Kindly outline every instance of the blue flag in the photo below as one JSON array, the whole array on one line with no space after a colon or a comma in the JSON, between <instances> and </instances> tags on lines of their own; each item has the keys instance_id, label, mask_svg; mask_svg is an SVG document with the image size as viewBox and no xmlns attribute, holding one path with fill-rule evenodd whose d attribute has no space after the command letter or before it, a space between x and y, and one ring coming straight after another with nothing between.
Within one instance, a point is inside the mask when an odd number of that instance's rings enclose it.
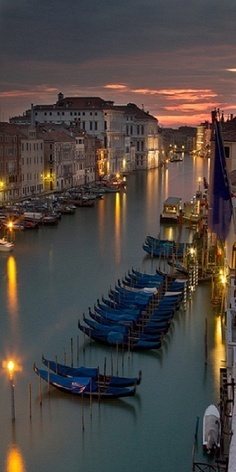
<instances>
[{"instance_id":1,"label":"blue flag","mask_svg":"<svg viewBox=\"0 0 236 472\"><path fill-rule=\"evenodd\" d=\"M226 164L224 145L219 122L215 119L215 157L210 189L210 196L208 216L208 228L217 235L222 242L225 242L229 231L232 214L232 205L229 181Z\"/></svg>"}]
</instances>

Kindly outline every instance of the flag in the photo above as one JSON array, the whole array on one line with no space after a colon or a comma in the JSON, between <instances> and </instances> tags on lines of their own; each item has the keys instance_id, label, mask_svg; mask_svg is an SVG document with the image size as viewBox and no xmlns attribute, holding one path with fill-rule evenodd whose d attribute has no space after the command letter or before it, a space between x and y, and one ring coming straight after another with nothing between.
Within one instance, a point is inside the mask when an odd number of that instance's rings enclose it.
<instances>
[{"instance_id":1,"label":"flag","mask_svg":"<svg viewBox=\"0 0 236 472\"><path fill-rule=\"evenodd\" d=\"M224 145L219 122L215 119L215 155L213 167L213 171L211 180L209 200L208 222L208 226L211 231L217 235L222 242L225 242L229 231L232 214L232 205L229 181L226 164Z\"/></svg>"}]
</instances>

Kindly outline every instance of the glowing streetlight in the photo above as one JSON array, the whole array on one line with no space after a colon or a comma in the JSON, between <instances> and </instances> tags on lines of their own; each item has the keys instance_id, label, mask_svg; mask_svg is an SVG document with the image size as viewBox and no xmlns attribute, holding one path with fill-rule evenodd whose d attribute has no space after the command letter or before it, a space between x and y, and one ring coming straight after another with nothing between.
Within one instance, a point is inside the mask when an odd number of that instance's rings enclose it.
<instances>
[{"instance_id":1,"label":"glowing streetlight","mask_svg":"<svg viewBox=\"0 0 236 472\"><path fill-rule=\"evenodd\" d=\"M22 370L21 366L16 363L12 360L8 360L10 361L3 361L2 365L3 367L4 368L8 370L10 382L11 392L11 397L12 417L12 421L15 421L15 399L14 390L15 388L13 376L15 371L20 371Z\"/></svg>"}]
</instances>

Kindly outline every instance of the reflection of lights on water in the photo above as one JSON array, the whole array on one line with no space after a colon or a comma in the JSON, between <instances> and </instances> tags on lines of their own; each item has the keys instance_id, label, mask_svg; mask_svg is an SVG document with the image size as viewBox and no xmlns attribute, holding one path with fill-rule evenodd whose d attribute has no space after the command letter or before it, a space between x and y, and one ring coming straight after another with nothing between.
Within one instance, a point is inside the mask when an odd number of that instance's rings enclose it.
<instances>
[{"instance_id":1,"label":"reflection of lights on water","mask_svg":"<svg viewBox=\"0 0 236 472\"><path fill-rule=\"evenodd\" d=\"M121 216L121 212L120 193L118 192L116 193L115 204L115 255L116 263L119 263L120 261L121 245L121 237L120 230L121 226L120 222Z\"/></svg>"},{"instance_id":2,"label":"reflection of lights on water","mask_svg":"<svg viewBox=\"0 0 236 472\"><path fill-rule=\"evenodd\" d=\"M10 450L8 451L6 459L6 472L26 472L26 469L24 459L22 454L20 450L16 445L12 445Z\"/></svg>"},{"instance_id":3,"label":"reflection of lights on water","mask_svg":"<svg viewBox=\"0 0 236 472\"><path fill-rule=\"evenodd\" d=\"M15 314L17 311L18 307L17 286L17 271L16 264L15 260L13 256L9 256L7 263L7 277L8 279L7 294L9 309L9 310L11 314Z\"/></svg>"},{"instance_id":4,"label":"reflection of lights on water","mask_svg":"<svg viewBox=\"0 0 236 472\"><path fill-rule=\"evenodd\" d=\"M214 371L214 378L216 382L216 385L218 385L220 369L221 368L226 365L225 364L225 356L226 358L225 350L225 346L223 341L222 326L222 321L220 316L215 317L214 336L214 347L211 353L212 362Z\"/></svg>"}]
</instances>

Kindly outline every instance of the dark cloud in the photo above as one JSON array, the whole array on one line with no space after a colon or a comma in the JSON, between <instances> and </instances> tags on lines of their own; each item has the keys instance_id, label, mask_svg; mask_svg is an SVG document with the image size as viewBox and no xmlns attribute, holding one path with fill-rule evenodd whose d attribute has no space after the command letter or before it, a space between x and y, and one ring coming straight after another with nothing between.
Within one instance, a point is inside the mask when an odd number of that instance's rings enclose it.
<instances>
[{"instance_id":1,"label":"dark cloud","mask_svg":"<svg viewBox=\"0 0 236 472\"><path fill-rule=\"evenodd\" d=\"M236 4L234 0L143 0L67 0L0 0L0 39L2 46L0 56L1 75L0 80L0 93L13 90L32 91L34 97L39 97L39 91L62 89L66 92L74 91L83 95L85 91L98 92L105 98L113 93L114 99L122 97L124 102L135 99L131 91L136 88L143 89L154 89L158 87L214 89L219 99L217 105L233 99L233 72L226 71L236 67L235 36ZM124 91L104 88L109 83L126 84L128 88ZM158 109L166 109L159 96L155 106L155 114L158 115ZM145 99L152 104L152 95L145 94ZM6 99L1 94L5 109ZM13 105L9 99L9 109Z\"/></svg>"}]
</instances>

